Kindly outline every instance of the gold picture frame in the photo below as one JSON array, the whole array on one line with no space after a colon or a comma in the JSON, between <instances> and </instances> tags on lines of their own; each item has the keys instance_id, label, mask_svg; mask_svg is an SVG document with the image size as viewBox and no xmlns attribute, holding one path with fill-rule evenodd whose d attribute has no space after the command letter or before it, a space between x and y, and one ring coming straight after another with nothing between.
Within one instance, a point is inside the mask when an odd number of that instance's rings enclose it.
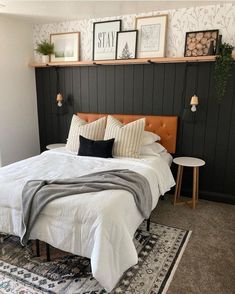
<instances>
[{"instance_id":1,"label":"gold picture frame","mask_svg":"<svg viewBox=\"0 0 235 294\"><path fill-rule=\"evenodd\" d=\"M143 17L137 17L136 20L135 27L139 32L137 51L137 58L160 57L165 57L166 45L167 26L168 18L168 14L164 14L160 15Z\"/></svg>"},{"instance_id":2,"label":"gold picture frame","mask_svg":"<svg viewBox=\"0 0 235 294\"><path fill-rule=\"evenodd\" d=\"M79 61L80 45L80 33L78 32L69 32L67 33L59 33L51 34L50 37L50 43L54 43L54 54L51 54L50 58L50 62L74 62Z\"/></svg>"}]
</instances>

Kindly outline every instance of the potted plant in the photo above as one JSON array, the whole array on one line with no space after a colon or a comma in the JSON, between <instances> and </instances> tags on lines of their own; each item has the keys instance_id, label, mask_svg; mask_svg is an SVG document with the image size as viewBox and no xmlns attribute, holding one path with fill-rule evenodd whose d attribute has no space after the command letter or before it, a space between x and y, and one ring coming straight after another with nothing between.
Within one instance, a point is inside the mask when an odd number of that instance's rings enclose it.
<instances>
[{"instance_id":1,"label":"potted plant","mask_svg":"<svg viewBox=\"0 0 235 294\"><path fill-rule=\"evenodd\" d=\"M221 43L219 47L219 53L216 57L215 64L215 88L217 99L220 104L226 92L228 80L229 76L230 76L233 62L232 52L233 48L233 46L227 43Z\"/></svg>"},{"instance_id":2,"label":"potted plant","mask_svg":"<svg viewBox=\"0 0 235 294\"><path fill-rule=\"evenodd\" d=\"M35 50L36 52L42 55L42 63L48 63L49 61L49 55L54 53L54 46L53 42L52 44L50 43L45 40L41 41L43 42L37 43L37 46Z\"/></svg>"}]
</instances>

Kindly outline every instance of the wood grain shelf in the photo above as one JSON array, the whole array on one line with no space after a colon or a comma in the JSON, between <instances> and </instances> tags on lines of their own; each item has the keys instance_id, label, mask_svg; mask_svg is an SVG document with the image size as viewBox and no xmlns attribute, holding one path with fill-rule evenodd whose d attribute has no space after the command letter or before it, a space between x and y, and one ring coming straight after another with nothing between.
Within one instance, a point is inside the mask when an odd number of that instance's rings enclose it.
<instances>
[{"instance_id":1,"label":"wood grain shelf","mask_svg":"<svg viewBox=\"0 0 235 294\"><path fill-rule=\"evenodd\" d=\"M74 66L86 66L107 65L119 65L138 64L159 63L174 63L195 62L208 62L215 61L215 56L202 56L200 57L175 57L153 58L142 58L138 59L118 60L111 60L93 61L89 61L67 62L61 62L53 63L49 62L48 64L32 63L29 64L29 66L34 68L43 67L53 67L61 66L59 67Z\"/></svg>"}]
</instances>

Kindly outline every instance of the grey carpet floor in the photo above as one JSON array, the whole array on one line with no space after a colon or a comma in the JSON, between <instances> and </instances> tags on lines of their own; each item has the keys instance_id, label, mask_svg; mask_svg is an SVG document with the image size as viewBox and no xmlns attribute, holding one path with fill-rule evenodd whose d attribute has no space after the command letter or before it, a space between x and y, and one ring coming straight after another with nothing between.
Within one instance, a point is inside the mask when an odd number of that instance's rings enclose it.
<instances>
[{"instance_id":1,"label":"grey carpet floor","mask_svg":"<svg viewBox=\"0 0 235 294\"><path fill-rule=\"evenodd\" d=\"M152 214L152 221L171 226L192 230L192 234L188 244L169 288L167 294L192 294L196 293L205 294L235 294L235 206L232 205L200 200L195 210L186 205L173 206L170 201L171 196L166 195L166 199L162 201L160 199L156 208Z\"/></svg>"}]
</instances>

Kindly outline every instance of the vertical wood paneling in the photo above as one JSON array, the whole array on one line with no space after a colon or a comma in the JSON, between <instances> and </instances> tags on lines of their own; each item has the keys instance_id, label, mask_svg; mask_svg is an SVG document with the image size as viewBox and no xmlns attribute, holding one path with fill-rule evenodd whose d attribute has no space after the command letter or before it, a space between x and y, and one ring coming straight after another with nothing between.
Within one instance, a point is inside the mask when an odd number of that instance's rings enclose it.
<instances>
[{"instance_id":1,"label":"vertical wood paneling","mask_svg":"<svg viewBox=\"0 0 235 294\"><path fill-rule=\"evenodd\" d=\"M81 81L80 72L80 68L76 68L74 67L72 68L73 72L72 77L73 78L72 82L73 90L72 88L73 94L74 102L73 100L74 108L74 113L81 111Z\"/></svg>"},{"instance_id":2,"label":"vertical wood paneling","mask_svg":"<svg viewBox=\"0 0 235 294\"><path fill-rule=\"evenodd\" d=\"M60 123L60 116L56 114L52 114L51 117L51 122L53 130L53 136L54 134L53 138L50 138L50 142L46 143L49 144L55 142L66 142L62 140L62 133L60 127L59 129Z\"/></svg>"},{"instance_id":3,"label":"vertical wood paneling","mask_svg":"<svg viewBox=\"0 0 235 294\"><path fill-rule=\"evenodd\" d=\"M223 191L226 191L232 195L235 195L235 157L234 153L235 139L235 92L235 65L233 68L233 90L232 99L231 114L230 118L229 135L228 147L226 153L226 164L225 175L225 179L223 187Z\"/></svg>"},{"instance_id":4,"label":"vertical wood paneling","mask_svg":"<svg viewBox=\"0 0 235 294\"><path fill-rule=\"evenodd\" d=\"M195 114L194 133L193 140L193 145L192 154L197 157L202 158L203 158L204 145L205 133L206 129L207 103L209 91L210 83L210 65L209 63L205 63L198 67L198 77L196 93L195 93L199 98L199 107L197 107L197 110Z\"/></svg>"},{"instance_id":5,"label":"vertical wood paneling","mask_svg":"<svg viewBox=\"0 0 235 294\"><path fill-rule=\"evenodd\" d=\"M57 70L57 76L58 74L57 81L58 81L57 86L57 93L62 93L63 97L64 96L66 96L66 92L65 87L66 87L65 82L65 72L66 68L58 67ZM65 95L64 94L65 92Z\"/></svg>"},{"instance_id":6,"label":"vertical wood paneling","mask_svg":"<svg viewBox=\"0 0 235 294\"><path fill-rule=\"evenodd\" d=\"M128 114L133 113L133 88L134 90L133 82L134 84L133 76L134 66L132 65L126 66L125 64L124 69L124 113Z\"/></svg>"},{"instance_id":7,"label":"vertical wood paneling","mask_svg":"<svg viewBox=\"0 0 235 294\"><path fill-rule=\"evenodd\" d=\"M210 84L208 98L208 106L206 122L205 142L204 157L206 160L206 165L204 169L205 174L210 175L210 178L214 179L214 171L215 149L215 143L217 139L218 116L219 112L220 105L215 101L214 86L214 64L212 64L210 79ZM201 180L203 181L203 186L205 186L210 189L209 190L213 191L214 181L212 180L208 181L205 177Z\"/></svg>"},{"instance_id":8,"label":"vertical wood paneling","mask_svg":"<svg viewBox=\"0 0 235 294\"><path fill-rule=\"evenodd\" d=\"M184 107L184 109L188 109L190 108L189 104L192 96L195 92L196 88L197 68L194 64L190 64L188 67L187 72L187 76L185 88ZM193 137L192 135L194 131L194 124L191 122L186 121L182 121L183 125L182 134L182 139L181 150L184 155L189 156L192 154L193 145L192 147L193 141ZM189 109L189 116L193 118L193 114Z\"/></svg>"},{"instance_id":9,"label":"vertical wood paneling","mask_svg":"<svg viewBox=\"0 0 235 294\"><path fill-rule=\"evenodd\" d=\"M115 90L115 73L114 66L109 66L107 67L106 68L106 112L109 113L114 113L115 109L115 100L114 96Z\"/></svg>"},{"instance_id":10,"label":"vertical wood paneling","mask_svg":"<svg viewBox=\"0 0 235 294\"><path fill-rule=\"evenodd\" d=\"M46 145L46 135L45 131L46 127L45 110L45 101L46 103L44 96L44 90L43 75L45 74L45 70L41 69L43 68L39 68L35 70L35 76L36 84L37 98L38 118L39 127L40 143L40 149L43 151Z\"/></svg>"},{"instance_id":11,"label":"vertical wood paneling","mask_svg":"<svg viewBox=\"0 0 235 294\"><path fill-rule=\"evenodd\" d=\"M216 140L215 145L214 172L214 185L213 187L215 191L221 192L224 188L225 177L226 167L226 159L228 150L228 146L230 137L230 126L232 118L235 115L231 111L233 104L234 83L234 79L230 78L228 86L228 90L225 97L223 99L223 103L221 103L219 111L218 123ZM235 173L234 175L234 183L235 181Z\"/></svg>"},{"instance_id":12,"label":"vertical wood paneling","mask_svg":"<svg viewBox=\"0 0 235 294\"><path fill-rule=\"evenodd\" d=\"M48 69L42 77L43 78L43 82L45 86L45 88L43 90L43 94L45 101L46 112L48 113L52 113L51 100L52 98L50 94L51 94L51 73L52 69L50 68L48 68Z\"/></svg>"},{"instance_id":13,"label":"vertical wood paneling","mask_svg":"<svg viewBox=\"0 0 235 294\"><path fill-rule=\"evenodd\" d=\"M69 68L66 68L64 80L65 84L65 96L67 109L68 113L73 114L74 112L74 107L73 103L74 99L73 90L73 72L72 67L67 67Z\"/></svg>"},{"instance_id":14,"label":"vertical wood paneling","mask_svg":"<svg viewBox=\"0 0 235 294\"><path fill-rule=\"evenodd\" d=\"M57 101L56 103L57 87L57 69L55 68L51 68L50 71L50 97L52 113L55 114L56 114L58 110Z\"/></svg>"},{"instance_id":15,"label":"vertical wood paneling","mask_svg":"<svg viewBox=\"0 0 235 294\"><path fill-rule=\"evenodd\" d=\"M44 150L48 143L65 142L67 136L72 114L76 112L88 112L111 113L168 115L179 115L179 123L176 156L194 156L202 158L206 161L206 165L200 169L200 189L205 192L235 195L235 158L234 154L235 138L235 64L233 68L233 74L229 84L229 90L221 105L216 102L214 92L214 79L213 75L214 63L184 63L180 64L161 64L106 66L88 67L63 67L57 68L59 77L59 85L55 68L42 68L36 69L36 78L38 101L39 128L41 149ZM190 99L195 92L199 97L199 105L195 114L190 111ZM56 105L55 98L58 91L62 93L66 102L60 110ZM184 183L184 188L191 188L191 170L186 168ZM182 120L183 110L187 109L188 120Z\"/></svg>"},{"instance_id":16,"label":"vertical wood paneling","mask_svg":"<svg viewBox=\"0 0 235 294\"><path fill-rule=\"evenodd\" d=\"M163 103L164 91L164 87L165 69L165 65L163 64L155 64L154 67L154 75L153 84L154 82L153 89L153 114L158 115L162 114Z\"/></svg>"},{"instance_id":17,"label":"vertical wood paneling","mask_svg":"<svg viewBox=\"0 0 235 294\"><path fill-rule=\"evenodd\" d=\"M174 101L174 97L175 79L175 71L176 65L174 64L165 64L165 68L164 87L164 93L162 110L162 114L164 115L168 115L172 113L174 104L173 101Z\"/></svg>"},{"instance_id":18,"label":"vertical wood paneling","mask_svg":"<svg viewBox=\"0 0 235 294\"><path fill-rule=\"evenodd\" d=\"M56 142L57 142L57 139L60 138L60 134L61 134L58 127L58 120L59 116L57 115L58 113L59 108L58 108L56 100L57 90L57 69L55 68L51 68L50 71L50 91L49 91L51 106L51 112L49 108L46 108L45 111L50 115L49 118L51 122L52 134L49 138L49 142L47 143Z\"/></svg>"},{"instance_id":19,"label":"vertical wood paneling","mask_svg":"<svg viewBox=\"0 0 235 294\"><path fill-rule=\"evenodd\" d=\"M68 132L71 121L71 118L74 112L74 103L73 84L73 72L72 67L67 67L65 71L65 75L64 79L65 85L64 93L65 97L66 108L65 110L67 115L64 115L64 116L66 123L65 130L64 128L64 133L66 133ZM59 139L63 142L68 138L66 137L68 136L64 135Z\"/></svg>"},{"instance_id":20,"label":"vertical wood paneling","mask_svg":"<svg viewBox=\"0 0 235 294\"><path fill-rule=\"evenodd\" d=\"M97 98L97 68L95 67L89 67L89 87L89 108L90 112L97 112L98 99Z\"/></svg>"},{"instance_id":21,"label":"vertical wood paneling","mask_svg":"<svg viewBox=\"0 0 235 294\"><path fill-rule=\"evenodd\" d=\"M98 113L105 113L106 111L106 104L105 106L106 98L106 87L105 89L106 76L105 67L103 66L98 66L98 90L97 88L98 96Z\"/></svg>"},{"instance_id":22,"label":"vertical wood paneling","mask_svg":"<svg viewBox=\"0 0 235 294\"><path fill-rule=\"evenodd\" d=\"M89 79L88 72L89 68L87 67L81 67L81 107L83 112L88 112L90 111L89 106Z\"/></svg>"},{"instance_id":23,"label":"vertical wood paneling","mask_svg":"<svg viewBox=\"0 0 235 294\"><path fill-rule=\"evenodd\" d=\"M143 95L143 103L142 114L152 114L153 110L153 88L153 72L154 65L152 64L148 65L144 65L144 72Z\"/></svg>"},{"instance_id":24,"label":"vertical wood paneling","mask_svg":"<svg viewBox=\"0 0 235 294\"><path fill-rule=\"evenodd\" d=\"M143 90L144 72L144 66L142 65L138 65L134 67L134 75L133 88L134 86L133 93L134 98L133 109L133 113L136 114L142 114L143 106L144 103L145 105L145 99L143 93L144 93Z\"/></svg>"},{"instance_id":25,"label":"vertical wood paneling","mask_svg":"<svg viewBox=\"0 0 235 294\"><path fill-rule=\"evenodd\" d=\"M124 71L124 67L122 66L116 66L115 68L114 66L115 74L115 113L123 113L124 109Z\"/></svg>"},{"instance_id":26,"label":"vertical wood paneling","mask_svg":"<svg viewBox=\"0 0 235 294\"><path fill-rule=\"evenodd\" d=\"M183 129L182 116L184 108L185 88L184 88L187 75L187 63L183 63L176 66L175 76L174 89L174 90L173 113L179 117L178 131L177 138L177 152L181 149L183 137L182 135Z\"/></svg>"},{"instance_id":27,"label":"vertical wood paneling","mask_svg":"<svg viewBox=\"0 0 235 294\"><path fill-rule=\"evenodd\" d=\"M51 142L49 141L54 139L54 132L53 127L51 123L52 107L51 87L51 73L52 69L50 67L43 76L43 82L45 85L44 91L43 95L45 100L45 118L46 124L45 122L46 128L44 131L46 134L46 144L50 143Z\"/></svg>"},{"instance_id":28,"label":"vertical wood paneling","mask_svg":"<svg viewBox=\"0 0 235 294\"><path fill-rule=\"evenodd\" d=\"M57 120L59 135L58 142L65 142L67 135L68 126L70 119L69 120L70 115L68 115L68 103L66 86L66 81L65 81L67 73L68 68L58 68L58 81L59 85L57 85L57 91L61 93L62 93L63 97L64 97L65 101L63 101L63 107L58 107L57 116ZM49 141L48 144L50 143L50 144L54 142Z\"/></svg>"},{"instance_id":29,"label":"vertical wood paneling","mask_svg":"<svg viewBox=\"0 0 235 294\"><path fill-rule=\"evenodd\" d=\"M187 64L185 63L180 63L182 64L175 65L175 72L174 91L173 112L175 115L180 116L182 115L182 111L184 99L183 95L184 93L184 84L186 72L186 68Z\"/></svg>"}]
</instances>

